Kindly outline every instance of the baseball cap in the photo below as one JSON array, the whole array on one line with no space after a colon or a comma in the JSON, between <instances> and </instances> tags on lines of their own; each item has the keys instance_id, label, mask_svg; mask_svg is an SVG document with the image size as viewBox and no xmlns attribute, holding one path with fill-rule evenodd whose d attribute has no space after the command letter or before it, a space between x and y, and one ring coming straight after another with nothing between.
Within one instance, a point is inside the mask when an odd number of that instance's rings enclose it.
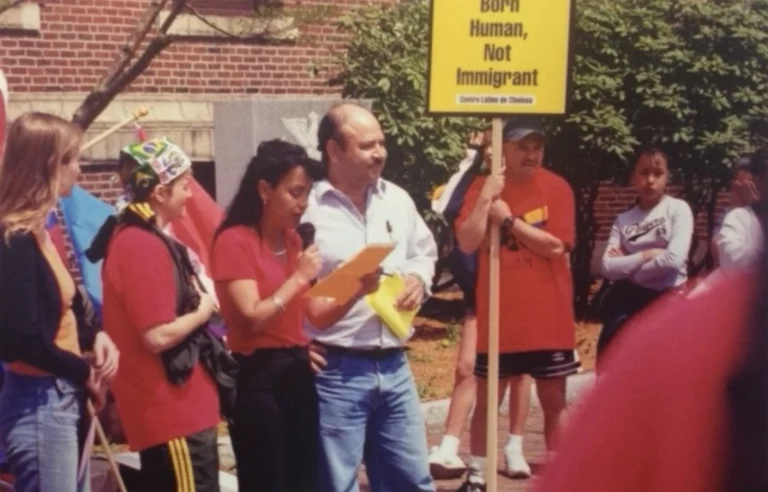
<instances>
[{"instance_id":1,"label":"baseball cap","mask_svg":"<svg viewBox=\"0 0 768 492\"><path fill-rule=\"evenodd\" d=\"M548 140L541 118L535 116L523 115L516 115L506 119L503 129L503 141L517 142L531 135L540 135L545 141Z\"/></svg>"},{"instance_id":2,"label":"baseball cap","mask_svg":"<svg viewBox=\"0 0 768 492\"><path fill-rule=\"evenodd\" d=\"M170 183L193 167L190 158L182 151L180 147L164 137L160 137L142 142L135 143L121 149L121 153L130 156L137 164L129 180L129 187L135 200L145 201L151 192L157 185Z\"/></svg>"}]
</instances>

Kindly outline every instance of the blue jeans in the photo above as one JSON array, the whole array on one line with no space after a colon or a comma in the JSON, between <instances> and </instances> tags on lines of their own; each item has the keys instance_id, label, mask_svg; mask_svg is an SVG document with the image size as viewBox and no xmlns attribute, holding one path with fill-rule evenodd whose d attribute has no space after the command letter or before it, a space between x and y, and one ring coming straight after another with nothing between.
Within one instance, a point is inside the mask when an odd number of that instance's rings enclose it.
<instances>
[{"instance_id":1,"label":"blue jeans","mask_svg":"<svg viewBox=\"0 0 768 492\"><path fill-rule=\"evenodd\" d=\"M336 492L358 490L357 473L364 457L370 486L372 492L433 491L434 485L429 472L425 425L421 413L419 399L408 363L403 351L393 351L380 356L358 355L338 352L330 349L326 357L328 364L316 377L316 386L319 400L320 432L320 469L319 474L322 490Z\"/></svg>"},{"instance_id":2,"label":"blue jeans","mask_svg":"<svg viewBox=\"0 0 768 492\"><path fill-rule=\"evenodd\" d=\"M10 471L14 478L16 492L90 492L90 473L86 468L83 480L78 480L78 467L80 459L80 433L85 407L85 389L64 378L25 376L6 371L3 387L0 393L0 447L4 450Z\"/></svg>"}]
</instances>

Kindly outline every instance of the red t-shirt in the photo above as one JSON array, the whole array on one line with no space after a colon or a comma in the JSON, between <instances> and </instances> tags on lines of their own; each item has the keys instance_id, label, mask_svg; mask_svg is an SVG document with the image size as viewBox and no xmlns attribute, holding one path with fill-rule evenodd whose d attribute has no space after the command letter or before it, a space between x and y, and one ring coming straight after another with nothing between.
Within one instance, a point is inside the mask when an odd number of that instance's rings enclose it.
<instances>
[{"instance_id":1,"label":"red t-shirt","mask_svg":"<svg viewBox=\"0 0 768 492\"><path fill-rule=\"evenodd\" d=\"M295 270L301 243L299 236L293 231L286 232L286 256L287 264L283 264L267 245L263 244L258 234L251 228L243 226L236 226L225 229L215 240L211 256L211 275L216 284L216 290L221 305L220 311L229 328L227 343L233 352L247 355L259 348L275 348L308 345L308 340L303 330L303 324L305 312L305 302L302 296L297 296L285 305L286 310L270 319L268 327L259 333L254 332L249 321L242 316L224 287L227 282L239 280L253 280L257 284L259 299L266 299L274 294L285 282Z\"/></svg>"},{"instance_id":2,"label":"red t-shirt","mask_svg":"<svg viewBox=\"0 0 768 492\"><path fill-rule=\"evenodd\" d=\"M545 472L535 491L608 492L633 491L686 491L721 490L727 459L729 409L727 394L728 381L745 355L747 330L754 300L755 278L740 275L719 282L709 290L693 298L667 296L633 319L625 328L606 357L605 370L593 391L581 402L563 430L556 459L544 468Z\"/></svg>"},{"instance_id":3,"label":"red t-shirt","mask_svg":"<svg viewBox=\"0 0 768 492\"><path fill-rule=\"evenodd\" d=\"M500 249L500 304L499 345L501 353L572 349L576 346L573 310L573 288L568 260L565 255L552 259L543 258L512 237ZM509 206L513 214L530 225L543 229L563 241L568 249L573 247L575 236L574 196L571 187L564 179L545 169L541 169L529 180L522 183L507 181L501 197ZM488 238L480 246L476 292L477 302L478 341L477 350L482 353L488 351L489 270L490 262ZM468 190L454 227L460 228L475 207L485 179L476 179Z\"/></svg>"},{"instance_id":4,"label":"red t-shirt","mask_svg":"<svg viewBox=\"0 0 768 492\"><path fill-rule=\"evenodd\" d=\"M216 385L202 365L198 363L185 386L172 385L167 379L161 357L149 351L142 342L142 335L150 329L176 319L176 287L171 256L163 242L153 234L135 226L118 231L110 243L109 252L102 271L104 327L121 352L120 368L112 387L128 443L133 450L140 450L216 426L219 421L219 403Z\"/></svg>"}]
</instances>

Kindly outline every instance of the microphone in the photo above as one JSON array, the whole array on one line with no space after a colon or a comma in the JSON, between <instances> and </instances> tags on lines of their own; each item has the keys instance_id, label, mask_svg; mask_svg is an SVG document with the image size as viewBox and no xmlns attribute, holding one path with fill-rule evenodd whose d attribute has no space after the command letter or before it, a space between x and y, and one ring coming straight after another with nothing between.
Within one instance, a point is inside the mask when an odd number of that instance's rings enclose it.
<instances>
[{"instance_id":1,"label":"microphone","mask_svg":"<svg viewBox=\"0 0 768 492\"><path fill-rule=\"evenodd\" d=\"M309 247L314 244L316 231L315 227L312 223L307 222L299 224L296 228L296 231L300 237L302 242L302 251L306 250ZM313 286L316 284L317 280L316 278L311 280L310 285Z\"/></svg>"},{"instance_id":2,"label":"microphone","mask_svg":"<svg viewBox=\"0 0 768 492\"><path fill-rule=\"evenodd\" d=\"M312 223L306 222L298 225L296 231L300 237L302 241L302 250L306 250L310 246L314 244L316 231L315 227Z\"/></svg>"}]
</instances>

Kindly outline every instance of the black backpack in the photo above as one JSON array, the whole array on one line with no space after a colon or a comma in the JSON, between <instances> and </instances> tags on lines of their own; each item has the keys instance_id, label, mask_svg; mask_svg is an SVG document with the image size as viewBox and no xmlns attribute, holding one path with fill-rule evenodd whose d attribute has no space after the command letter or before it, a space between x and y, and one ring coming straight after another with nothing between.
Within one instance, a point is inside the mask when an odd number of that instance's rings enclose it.
<instances>
[{"instance_id":1,"label":"black backpack","mask_svg":"<svg viewBox=\"0 0 768 492\"><path fill-rule=\"evenodd\" d=\"M463 205L465 196L472 183L480 174L483 161L482 154L478 154L470 167L460 179L451 195L442 216L451 230L451 236L453 244L447 260L448 267L456 283L465 294L472 293L470 297L474 299L474 292L477 281L477 268L478 256L477 252L466 254L458 246L453 225Z\"/></svg>"}]
</instances>

